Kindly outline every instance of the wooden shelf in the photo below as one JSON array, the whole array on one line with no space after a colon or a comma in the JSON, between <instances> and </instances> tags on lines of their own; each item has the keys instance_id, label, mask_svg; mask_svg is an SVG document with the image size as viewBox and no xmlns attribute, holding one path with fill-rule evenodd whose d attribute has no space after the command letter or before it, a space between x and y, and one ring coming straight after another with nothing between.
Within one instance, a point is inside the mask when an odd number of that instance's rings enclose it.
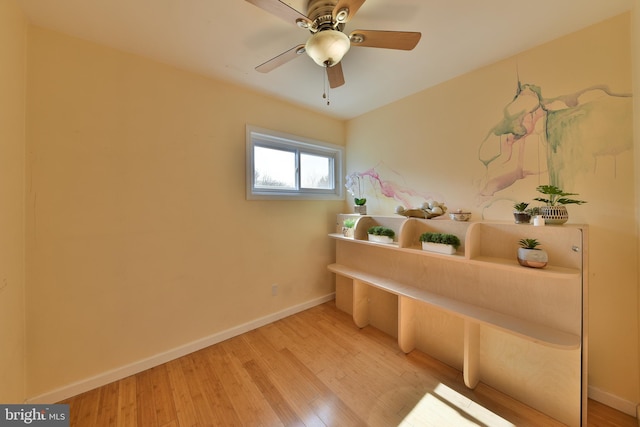
<instances>
[{"instance_id":1,"label":"wooden shelf","mask_svg":"<svg viewBox=\"0 0 640 427\"><path fill-rule=\"evenodd\" d=\"M461 363L465 384L472 389L482 380L573 427L586 423L587 373L587 292L588 286L587 225L571 225L538 227L491 221L458 222L445 219L430 220L392 216L359 216L356 222L353 238L334 233L329 236L336 241L336 261L327 268L341 278L336 280L337 303L352 313L355 324L361 327L371 324L390 333L397 333L399 347L406 353L418 348L433 355L441 354L445 363ZM549 256L549 265L540 269L521 266L516 257L519 239L536 238ZM461 242L456 254L446 255L422 250L418 236L427 231L457 235ZM366 230L373 225L383 225L396 231L396 241L392 244L368 242ZM455 342L461 334L463 346L462 359Z\"/></svg>"},{"instance_id":2,"label":"wooden shelf","mask_svg":"<svg viewBox=\"0 0 640 427\"><path fill-rule=\"evenodd\" d=\"M542 269L539 269L524 267L519 264L516 259L509 259L494 257L480 256L469 260L470 263L486 264L492 268L510 270L518 270L519 273L525 274L551 276L561 278L574 278L582 276L579 269L560 267L552 265L548 265Z\"/></svg>"},{"instance_id":3,"label":"wooden shelf","mask_svg":"<svg viewBox=\"0 0 640 427\"><path fill-rule=\"evenodd\" d=\"M347 241L359 244L383 246L393 250L412 252L422 256L439 258L445 261L457 262L464 262L472 264L485 264L487 268L501 269L507 271L512 270L527 275L547 276L561 278L572 278L579 277L581 273L580 269L574 268L563 267L550 264L542 269L537 269L521 266L515 257L509 258L505 258L493 256L483 256L481 255L470 258L468 254L461 253L460 251L453 255L441 254L422 250L421 247L416 246L406 247L402 247L400 242L396 242L389 244L373 242L344 236L341 234L333 233L328 236L334 239Z\"/></svg>"},{"instance_id":4,"label":"wooden shelf","mask_svg":"<svg viewBox=\"0 0 640 427\"><path fill-rule=\"evenodd\" d=\"M538 343L561 349L571 350L579 348L581 343L580 336L551 328L546 326L480 307L455 300L384 277L368 273L364 271L352 268L339 264L331 264L327 268L334 273L360 281L374 287L430 305L473 322L497 328L505 332L513 334L525 339ZM353 314L357 317L361 316Z\"/></svg>"},{"instance_id":5,"label":"wooden shelf","mask_svg":"<svg viewBox=\"0 0 640 427\"><path fill-rule=\"evenodd\" d=\"M346 237L341 234L334 233L336 234L330 234L329 237L336 239L356 242L359 244L371 245L375 246L379 246L398 249L399 247L398 243L394 241L393 243L386 243L374 242L366 240L361 240L349 237Z\"/></svg>"}]
</instances>

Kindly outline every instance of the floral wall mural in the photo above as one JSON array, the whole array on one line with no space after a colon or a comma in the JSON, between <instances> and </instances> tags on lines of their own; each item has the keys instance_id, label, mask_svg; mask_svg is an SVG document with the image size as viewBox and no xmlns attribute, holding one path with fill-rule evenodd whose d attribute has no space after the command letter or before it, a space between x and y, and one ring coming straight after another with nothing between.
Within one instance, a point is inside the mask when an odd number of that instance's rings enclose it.
<instances>
[{"instance_id":1,"label":"floral wall mural","mask_svg":"<svg viewBox=\"0 0 640 427\"><path fill-rule=\"evenodd\" d=\"M357 173L367 184L366 188L372 193L374 197L392 199L400 205L406 207L412 207L419 206L425 201L442 199L443 196L436 192L432 192L415 189L402 182L406 181L402 174L391 170L382 162L375 166L362 172Z\"/></svg>"},{"instance_id":2,"label":"floral wall mural","mask_svg":"<svg viewBox=\"0 0 640 427\"><path fill-rule=\"evenodd\" d=\"M519 80L515 98L504 107L502 120L492 128L480 145L478 156L487 171L478 194L479 204L492 199L497 193L530 176L542 177L538 180L562 188L572 186L574 176L583 173L597 173L598 160L605 156L615 156L632 149L632 102L630 93L614 93L605 85L590 87L574 93L545 98L542 93L542 88L532 84L522 84Z\"/></svg>"},{"instance_id":3,"label":"floral wall mural","mask_svg":"<svg viewBox=\"0 0 640 427\"><path fill-rule=\"evenodd\" d=\"M483 175L476 180L477 192L474 203L477 208L484 209L490 207L495 201L508 199L510 203L516 200L507 191L518 182L531 177L530 189L540 184L548 184L571 190L576 177L581 174L599 174L598 161L606 156L614 159L622 153L633 149L632 122L632 93L616 93L606 85L592 86L572 93L546 97L539 85L518 82L515 96L503 108L499 122L491 127L480 144L477 153L478 159L483 167ZM446 197L439 191L411 186L403 173L389 168L383 161L366 170L353 172L350 176L357 176L366 184L360 189L370 197L381 199L406 207L417 207L426 201L434 200L447 202ZM604 178L616 179L615 173ZM468 157L477 154L467 151Z\"/></svg>"}]
</instances>

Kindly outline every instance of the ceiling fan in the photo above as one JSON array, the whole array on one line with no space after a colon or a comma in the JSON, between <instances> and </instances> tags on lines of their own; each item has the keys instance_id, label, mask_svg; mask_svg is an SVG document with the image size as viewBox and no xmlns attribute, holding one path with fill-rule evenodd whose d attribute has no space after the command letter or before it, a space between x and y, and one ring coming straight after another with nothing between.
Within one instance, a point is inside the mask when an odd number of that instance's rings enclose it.
<instances>
[{"instance_id":1,"label":"ceiling fan","mask_svg":"<svg viewBox=\"0 0 640 427\"><path fill-rule=\"evenodd\" d=\"M278 0L245 0L250 3L288 22L293 23L304 29L310 30L311 35L305 44L300 44L267 61L256 67L257 71L266 73L306 52L318 65L325 67L330 88L335 88L341 86L345 83L341 62L342 58L352 46L407 50L411 50L418 44L422 33L414 32L370 30L355 30L347 36L343 31L345 25L355 14L366 0L308 0L306 16L282 1Z\"/></svg>"}]
</instances>

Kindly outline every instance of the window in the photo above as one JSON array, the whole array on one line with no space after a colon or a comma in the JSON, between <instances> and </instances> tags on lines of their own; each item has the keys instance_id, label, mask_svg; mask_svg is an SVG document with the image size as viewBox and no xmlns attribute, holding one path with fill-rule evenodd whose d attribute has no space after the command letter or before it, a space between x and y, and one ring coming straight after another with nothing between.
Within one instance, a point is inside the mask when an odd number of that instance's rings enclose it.
<instances>
[{"instance_id":1,"label":"window","mask_svg":"<svg viewBox=\"0 0 640 427\"><path fill-rule=\"evenodd\" d=\"M247 199L309 199L338 200L343 198L343 168L342 164L343 148L335 145L272 131L251 126L247 126L246 139Z\"/></svg>"}]
</instances>

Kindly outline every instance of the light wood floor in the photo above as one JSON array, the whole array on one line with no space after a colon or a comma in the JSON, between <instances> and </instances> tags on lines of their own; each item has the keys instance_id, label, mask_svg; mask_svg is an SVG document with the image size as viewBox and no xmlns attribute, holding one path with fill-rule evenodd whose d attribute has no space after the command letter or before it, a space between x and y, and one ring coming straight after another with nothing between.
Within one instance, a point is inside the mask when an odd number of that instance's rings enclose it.
<instances>
[{"instance_id":1,"label":"light wood floor","mask_svg":"<svg viewBox=\"0 0 640 427\"><path fill-rule=\"evenodd\" d=\"M418 351L406 355L401 352L393 338L371 327L358 329L348 315L336 309L333 301L165 364L61 402L70 404L71 427L124 426L159 426L166 427L205 426L435 426L553 426L561 424L482 384L472 391L464 386L460 372L440 363ZM589 426L638 426L635 419L591 400L589 406Z\"/></svg>"}]
</instances>

